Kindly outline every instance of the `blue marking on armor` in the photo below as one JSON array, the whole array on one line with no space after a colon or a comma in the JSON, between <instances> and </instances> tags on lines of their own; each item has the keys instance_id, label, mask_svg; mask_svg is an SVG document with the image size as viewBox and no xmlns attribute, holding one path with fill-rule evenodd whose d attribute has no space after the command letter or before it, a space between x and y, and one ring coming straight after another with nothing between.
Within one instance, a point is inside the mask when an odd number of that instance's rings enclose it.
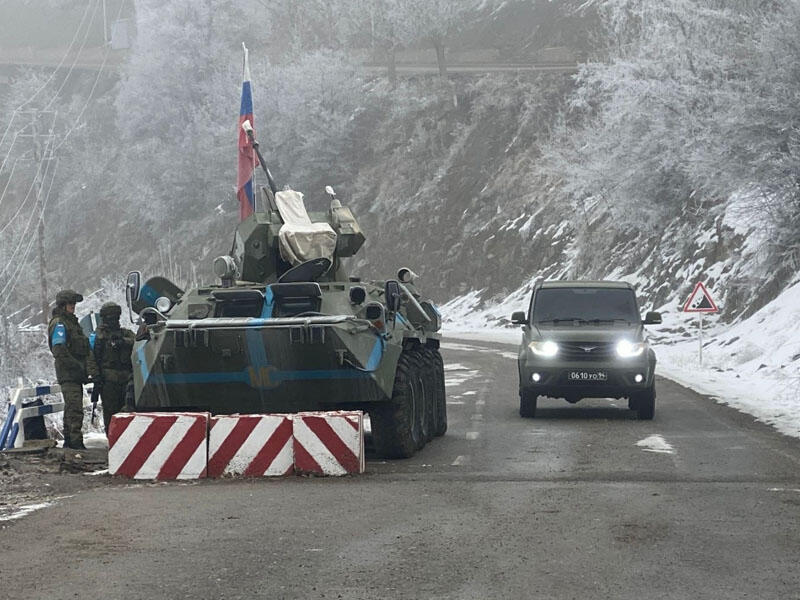
<instances>
[{"instance_id":1,"label":"blue marking on armor","mask_svg":"<svg viewBox=\"0 0 800 600\"><path fill-rule=\"evenodd\" d=\"M260 317L262 319L268 319L272 318L272 315L274 303L274 296L270 286L267 286L265 292L265 296L263 308Z\"/></svg>"},{"instance_id":2,"label":"blue marking on armor","mask_svg":"<svg viewBox=\"0 0 800 600\"><path fill-rule=\"evenodd\" d=\"M365 367L366 371L372 372L376 370L380 363L385 349L385 342L382 337L376 335L376 341Z\"/></svg>"},{"instance_id":3,"label":"blue marking on armor","mask_svg":"<svg viewBox=\"0 0 800 600\"><path fill-rule=\"evenodd\" d=\"M143 384L148 382L149 376L149 370L147 366L144 348L145 344L143 342L139 347L136 352L139 363L141 375Z\"/></svg>"},{"instance_id":4,"label":"blue marking on armor","mask_svg":"<svg viewBox=\"0 0 800 600\"><path fill-rule=\"evenodd\" d=\"M408 324L408 322L400 313L396 313L396 319L400 321L403 325Z\"/></svg>"},{"instance_id":5,"label":"blue marking on armor","mask_svg":"<svg viewBox=\"0 0 800 600\"><path fill-rule=\"evenodd\" d=\"M155 306L155 302L160 295L151 287L147 285L143 285L141 289L139 295L139 300L146 302L148 306L152 307Z\"/></svg>"},{"instance_id":6,"label":"blue marking on armor","mask_svg":"<svg viewBox=\"0 0 800 600\"><path fill-rule=\"evenodd\" d=\"M38 407L38 415L41 416L53 413L54 407L53 409L53 405L43 405L45 406Z\"/></svg>"},{"instance_id":7,"label":"blue marking on armor","mask_svg":"<svg viewBox=\"0 0 800 600\"><path fill-rule=\"evenodd\" d=\"M249 361L253 367L264 367L269 365L263 338L260 330L253 328L248 328L245 332L248 354Z\"/></svg>"},{"instance_id":8,"label":"blue marking on armor","mask_svg":"<svg viewBox=\"0 0 800 600\"><path fill-rule=\"evenodd\" d=\"M54 346L61 344L65 344L67 339L66 329L63 323L57 323L52 333L51 340L51 345Z\"/></svg>"},{"instance_id":9,"label":"blue marking on armor","mask_svg":"<svg viewBox=\"0 0 800 600\"><path fill-rule=\"evenodd\" d=\"M35 395L38 396L50 394L51 386L37 386L35 389Z\"/></svg>"},{"instance_id":10,"label":"blue marking on armor","mask_svg":"<svg viewBox=\"0 0 800 600\"><path fill-rule=\"evenodd\" d=\"M94 350L96 337L96 332L92 332L89 337L89 341L90 347L93 351Z\"/></svg>"},{"instance_id":11,"label":"blue marking on armor","mask_svg":"<svg viewBox=\"0 0 800 600\"><path fill-rule=\"evenodd\" d=\"M438 316L441 316L441 313L437 305L436 305L432 303L430 304L434 311Z\"/></svg>"},{"instance_id":12,"label":"blue marking on armor","mask_svg":"<svg viewBox=\"0 0 800 600\"><path fill-rule=\"evenodd\" d=\"M174 385L187 384L234 383L244 383L251 384L250 374L247 369L243 371L186 373L154 374L150 377L149 383ZM320 370L272 371L269 376L273 382L334 379L362 379L371 377L370 372L354 369L342 369L338 370Z\"/></svg>"}]
</instances>

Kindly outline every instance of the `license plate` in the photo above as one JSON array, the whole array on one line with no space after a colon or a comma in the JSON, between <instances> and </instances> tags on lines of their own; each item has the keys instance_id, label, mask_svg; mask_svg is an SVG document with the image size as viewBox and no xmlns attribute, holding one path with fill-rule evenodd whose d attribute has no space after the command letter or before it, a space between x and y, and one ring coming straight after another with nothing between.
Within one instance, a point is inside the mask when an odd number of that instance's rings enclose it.
<instances>
[{"instance_id":1,"label":"license plate","mask_svg":"<svg viewBox=\"0 0 800 600\"><path fill-rule=\"evenodd\" d=\"M568 379L573 382L606 382L608 378L606 371L570 371L568 374Z\"/></svg>"}]
</instances>

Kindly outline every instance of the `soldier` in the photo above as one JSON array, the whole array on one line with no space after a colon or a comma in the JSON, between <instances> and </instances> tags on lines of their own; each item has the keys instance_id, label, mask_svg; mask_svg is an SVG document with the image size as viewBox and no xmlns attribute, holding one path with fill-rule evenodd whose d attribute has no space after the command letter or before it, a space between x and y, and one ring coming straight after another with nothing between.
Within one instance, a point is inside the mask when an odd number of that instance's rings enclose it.
<instances>
[{"instance_id":1,"label":"soldier","mask_svg":"<svg viewBox=\"0 0 800 600\"><path fill-rule=\"evenodd\" d=\"M123 409L127 385L132 373L131 355L135 339L134 332L120 327L121 308L117 303L110 302L103 305L99 312L102 322L90 339L92 350L89 367L95 384L101 386L101 393L105 431L108 432L112 416Z\"/></svg>"},{"instance_id":2,"label":"soldier","mask_svg":"<svg viewBox=\"0 0 800 600\"><path fill-rule=\"evenodd\" d=\"M52 317L48 326L48 342L55 361L56 376L64 398L63 422L64 448L85 449L82 432L83 414L83 392L82 385L87 382L87 358L89 354L89 342L83 332L75 315L75 305L83 300L83 296L72 290L61 290L56 296L56 306L52 312Z\"/></svg>"}]
</instances>

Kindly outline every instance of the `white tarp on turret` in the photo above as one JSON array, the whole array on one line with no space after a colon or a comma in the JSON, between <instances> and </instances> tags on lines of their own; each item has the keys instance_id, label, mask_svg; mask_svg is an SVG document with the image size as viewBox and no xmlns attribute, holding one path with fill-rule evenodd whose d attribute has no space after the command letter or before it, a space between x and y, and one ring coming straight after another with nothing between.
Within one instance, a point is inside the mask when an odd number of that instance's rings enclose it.
<instances>
[{"instance_id":1,"label":"white tarp on turret","mask_svg":"<svg viewBox=\"0 0 800 600\"><path fill-rule=\"evenodd\" d=\"M282 258L294 266L316 258L327 258L332 261L336 245L337 235L328 223L313 223L308 214L305 207L302 193L292 190L286 190L275 193L275 200L281 217L284 223L279 231L279 245Z\"/></svg>"}]
</instances>

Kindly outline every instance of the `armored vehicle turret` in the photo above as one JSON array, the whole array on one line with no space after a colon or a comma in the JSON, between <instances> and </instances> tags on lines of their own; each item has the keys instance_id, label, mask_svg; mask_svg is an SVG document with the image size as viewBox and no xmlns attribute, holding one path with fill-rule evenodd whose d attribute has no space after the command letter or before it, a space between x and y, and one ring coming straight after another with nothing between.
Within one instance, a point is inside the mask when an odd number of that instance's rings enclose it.
<instances>
[{"instance_id":1,"label":"armored vehicle turret","mask_svg":"<svg viewBox=\"0 0 800 600\"><path fill-rule=\"evenodd\" d=\"M376 452L385 457L409 457L433 437L444 434L447 426L443 366L439 350L441 318L434 304L420 295L411 269L401 268L394 279L364 280L350 276L343 260L356 254L366 240L352 212L340 203L331 187L325 188L331 199L329 211L307 214L301 193L289 189L278 191L266 167L268 185L260 190L259 210L238 225L230 254L215 258L213 265L217 283L185 291L163 277L152 277L142 284L139 271L128 275L126 291L130 310L138 314L140 326L133 352L134 380L134 405L137 411L202 410L217 414L244 413L281 413L314 410L360 409L369 413Z\"/></svg>"}]
</instances>

